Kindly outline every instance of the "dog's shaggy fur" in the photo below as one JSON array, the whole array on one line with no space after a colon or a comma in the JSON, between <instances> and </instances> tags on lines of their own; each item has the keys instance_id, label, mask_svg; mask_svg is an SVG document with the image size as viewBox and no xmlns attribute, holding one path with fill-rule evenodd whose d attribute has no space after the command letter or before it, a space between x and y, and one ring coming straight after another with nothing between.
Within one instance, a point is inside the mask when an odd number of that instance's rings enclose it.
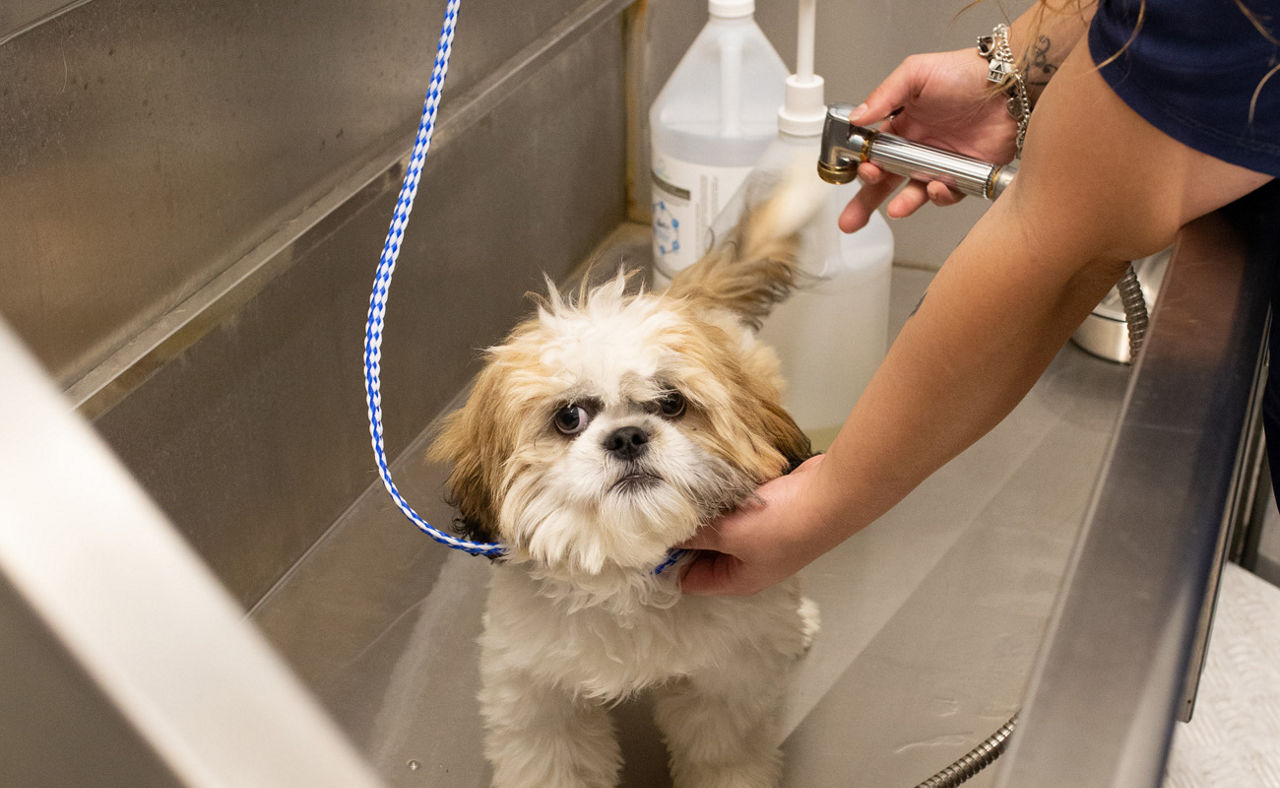
<instances>
[{"instance_id":1,"label":"dog's shaggy fur","mask_svg":"<svg viewBox=\"0 0 1280 788\"><path fill-rule=\"evenodd\" d=\"M509 554L493 566L482 640L482 712L486 726L485 748L497 786L614 786L621 760L607 707L647 687L656 690L656 718L670 751L672 773L678 786L776 786L781 771L776 725L787 673L817 629L816 611L792 581L747 598L682 596L676 568L653 574L668 552L717 515L750 499L756 486L789 470L811 455L808 440L781 407L777 358L753 334L766 314L794 286L796 233L813 208L813 194L792 180L747 216L734 235L658 293L628 294L624 276L568 299L556 291L489 356L465 406L451 416L431 449L432 458L453 463L448 485L469 535L504 542Z\"/></svg>"}]
</instances>

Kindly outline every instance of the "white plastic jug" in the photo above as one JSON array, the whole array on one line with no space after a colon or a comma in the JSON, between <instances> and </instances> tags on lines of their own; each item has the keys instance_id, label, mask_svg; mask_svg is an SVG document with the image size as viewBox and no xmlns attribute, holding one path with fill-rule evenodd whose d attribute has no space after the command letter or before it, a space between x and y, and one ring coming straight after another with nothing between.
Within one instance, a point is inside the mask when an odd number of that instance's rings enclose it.
<instances>
[{"instance_id":1,"label":"white plastic jug","mask_svg":"<svg viewBox=\"0 0 1280 788\"><path fill-rule=\"evenodd\" d=\"M777 133L777 109L783 102L787 67L753 19L754 0L709 0L710 18L672 74L651 107L649 115L652 156L652 192L655 286L665 285L673 274L695 262L709 246L709 228L729 197L733 195Z\"/></svg>"}]
</instances>

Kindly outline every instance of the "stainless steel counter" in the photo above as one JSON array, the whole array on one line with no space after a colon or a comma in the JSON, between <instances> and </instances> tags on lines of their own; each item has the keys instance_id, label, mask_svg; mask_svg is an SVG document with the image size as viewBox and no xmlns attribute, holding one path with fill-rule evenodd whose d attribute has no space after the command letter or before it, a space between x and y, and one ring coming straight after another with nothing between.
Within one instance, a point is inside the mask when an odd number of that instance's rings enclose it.
<instances>
[{"instance_id":1,"label":"stainless steel counter","mask_svg":"<svg viewBox=\"0 0 1280 788\"><path fill-rule=\"evenodd\" d=\"M1124 409L1027 693L1027 705L999 784L1004 786L1159 785L1175 718L1190 718L1230 531L1253 506L1252 474L1258 463L1258 423L1271 295L1279 246L1276 230L1277 193L1273 185L1223 211L1195 222L1180 232L1147 341L1125 398Z\"/></svg>"}]
</instances>

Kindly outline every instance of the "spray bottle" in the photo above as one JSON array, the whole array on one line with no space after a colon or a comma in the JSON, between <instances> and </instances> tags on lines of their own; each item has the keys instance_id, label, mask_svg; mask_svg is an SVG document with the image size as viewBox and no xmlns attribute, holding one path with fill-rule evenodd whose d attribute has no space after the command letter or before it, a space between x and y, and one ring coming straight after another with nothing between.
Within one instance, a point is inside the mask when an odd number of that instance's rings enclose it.
<instances>
[{"instance_id":1,"label":"spray bottle","mask_svg":"<svg viewBox=\"0 0 1280 788\"><path fill-rule=\"evenodd\" d=\"M860 187L854 181L840 185L823 184L828 193L822 209L802 234L800 256L805 277L798 289L767 318L759 337L777 351L788 387L783 403L797 423L810 437L816 449L826 449L883 359L887 349L890 278L894 244L887 222L875 211L866 227L852 234L841 234L836 223L840 212ZM756 183L773 181L797 162L811 170L821 148L826 110L823 78L814 72L814 36L817 0L799 0L797 70L785 79L785 101L776 113L776 136L747 179L712 225L717 236L735 225Z\"/></svg>"},{"instance_id":2,"label":"spray bottle","mask_svg":"<svg viewBox=\"0 0 1280 788\"><path fill-rule=\"evenodd\" d=\"M787 68L754 20L754 0L708 0L710 19L690 47L650 108L653 190L652 194L655 286L665 285L673 274L695 262L710 246L710 225L776 135L775 111L782 101Z\"/></svg>"}]
</instances>

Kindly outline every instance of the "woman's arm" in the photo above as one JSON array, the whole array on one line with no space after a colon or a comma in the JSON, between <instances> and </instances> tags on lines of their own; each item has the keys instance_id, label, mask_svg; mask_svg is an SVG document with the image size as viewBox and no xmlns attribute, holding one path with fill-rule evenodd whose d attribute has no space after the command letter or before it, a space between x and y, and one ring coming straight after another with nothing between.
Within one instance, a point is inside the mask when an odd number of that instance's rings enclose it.
<instances>
[{"instance_id":1,"label":"woman's arm","mask_svg":"<svg viewBox=\"0 0 1280 788\"><path fill-rule=\"evenodd\" d=\"M1034 115L1019 176L948 258L914 317L910 318L826 456L760 488L761 504L747 506L704 529L687 546L708 550L686 569L684 588L688 592L750 594L784 579L884 513L934 471L996 425L1026 393L1076 327L1116 281L1126 262L1165 248L1182 225L1255 189L1270 178L1223 162L1187 148L1146 123L1111 92L1080 45L1063 62Z\"/></svg>"}]
</instances>

